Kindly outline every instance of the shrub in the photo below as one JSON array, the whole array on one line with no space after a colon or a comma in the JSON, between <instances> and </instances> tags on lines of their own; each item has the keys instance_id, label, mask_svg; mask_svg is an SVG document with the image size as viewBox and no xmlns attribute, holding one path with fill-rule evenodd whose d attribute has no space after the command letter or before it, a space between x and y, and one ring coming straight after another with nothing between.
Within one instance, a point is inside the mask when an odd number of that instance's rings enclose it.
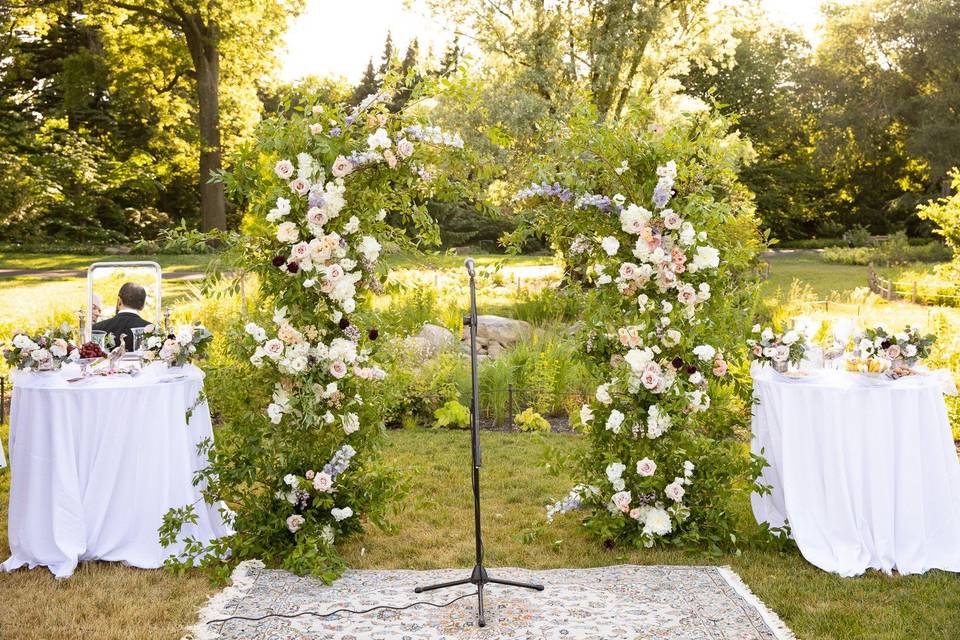
<instances>
[{"instance_id":1,"label":"shrub","mask_svg":"<svg viewBox=\"0 0 960 640\"><path fill-rule=\"evenodd\" d=\"M538 413L534 411L532 407L529 407L514 417L514 422L518 429L523 432L551 432L551 425L545 418Z\"/></svg>"},{"instance_id":2,"label":"shrub","mask_svg":"<svg viewBox=\"0 0 960 640\"><path fill-rule=\"evenodd\" d=\"M446 427L458 429L464 429L470 426L471 417L470 410L458 401L454 400L450 400L434 412L435 419L434 427Z\"/></svg>"},{"instance_id":3,"label":"shrub","mask_svg":"<svg viewBox=\"0 0 960 640\"><path fill-rule=\"evenodd\" d=\"M950 259L951 255L950 249L941 242L935 240L922 244L912 244L904 232L898 232L886 240L872 247L834 247L825 249L822 254L822 258L828 263L851 265L867 265L872 263L885 266L899 265L914 262L942 262Z\"/></svg>"}]
</instances>

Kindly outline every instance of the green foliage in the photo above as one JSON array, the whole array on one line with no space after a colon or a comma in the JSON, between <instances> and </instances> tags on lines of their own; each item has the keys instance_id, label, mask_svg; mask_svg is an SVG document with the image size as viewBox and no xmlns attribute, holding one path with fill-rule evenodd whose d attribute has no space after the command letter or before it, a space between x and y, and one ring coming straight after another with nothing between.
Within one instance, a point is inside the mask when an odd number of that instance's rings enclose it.
<instances>
[{"instance_id":1,"label":"green foliage","mask_svg":"<svg viewBox=\"0 0 960 640\"><path fill-rule=\"evenodd\" d=\"M950 259L952 254L949 248L939 241L931 241L922 245L912 245L904 232L898 232L874 247L855 246L847 248L843 247L831 247L824 250L822 254L822 259L828 263L850 265L867 265L871 263L884 266L899 265L915 262L942 262Z\"/></svg>"},{"instance_id":2,"label":"green foliage","mask_svg":"<svg viewBox=\"0 0 960 640\"><path fill-rule=\"evenodd\" d=\"M551 426L549 422L541 415L535 411L532 407L529 407L514 417L514 423L521 432L550 432Z\"/></svg>"},{"instance_id":3,"label":"green foliage","mask_svg":"<svg viewBox=\"0 0 960 640\"><path fill-rule=\"evenodd\" d=\"M188 227L185 220L181 218L180 225L160 230L155 240L139 239L132 248L132 253L139 254L164 254L183 255L206 254L215 252L221 238L217 233L205 233L197 229Z\"/></svg>"},{"instance_id":4,"label":"green foliage","mask_svg":"<svg viewBox=\"0 0 960 640\"><path fill-rule=\"evenodd\" d=\"M688 544L716 548L737 547L737 523L729 511L735 497L750 488L764 463L746 453L736 433L743 429L750 396L749 387L728 376L723 354L739 354L756 304L755 259L763 244L749 195L737 179L737 170L749 151L737 137L728 133L729 121L711 114L692 116L662 130L648 130L644 122L600 125L588 109L551 133L553 142L544 158L534 158L517 185L516 205L525 224L509 239L515 242L527 234L543 235L563 261L568 287L581 290L583 327L580 334L592 374L604 381L580 415L587 424L590 448L579 461L582 484L573 494L590 511L584 525L598 538L627 545ZM705 243L719 251L716 268L678 260L687 254L710 252ZM709 297L683 303L679 289L688 284L692 291L709 289ZM647 476L633 470L646 457L656 462L657 471ZM658 202L655 193L665 193L670 211ZM651 258L662 248L665 261ZM668 223L668 212L682 220ZM652 271L640 276L644 264Z\"/></svg>"},{"instance_id":5,"label":"green foliage","mask_svg":"<svg viewBox=\"0 0 960 640\"><path fill-rule=\"evenodd\" d=\"M954 193L950 196L928 203L918 209L918 214L922 219L929 220L937 225L935 232L943 237L956 254L960 256L960 169L954 168L950 173L952 189Z\"/></svg>"},{"instance_id":6,"label":"green foliage","mask_svg":"<svg viewBox=\"0 0 960 640\"><path fill-rule=\"evenodd\" d=\"M450 400L434 412L435 421L433 426L442 428L445 427L459 429L465 429L469 427L471 416L468 408L456 400Z\"/></svg>"}]
</instances>

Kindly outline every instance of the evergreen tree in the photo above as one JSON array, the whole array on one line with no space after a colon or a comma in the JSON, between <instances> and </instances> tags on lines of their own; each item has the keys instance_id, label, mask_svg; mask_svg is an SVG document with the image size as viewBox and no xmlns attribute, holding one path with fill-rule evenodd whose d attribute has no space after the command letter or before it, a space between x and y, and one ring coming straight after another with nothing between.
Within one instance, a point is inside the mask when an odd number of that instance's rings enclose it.
<instances>
[{"instance_id":1,"label":"evergreen tree","mask_svg":"<svg viewBox=\"0 0 960 640\"><path fill-rule=\"evenodd\" d=\"M390 107L392 111L397 112L401 110L408 102L416 86L421 82L422 78L418 70L419 52L418 40L414 38L409 45L399 69L400 80L401 84L397 89Z\"/></svg>"},{"instance_id":2,"label":"evergreen tree","mask_svg":"<svg viewBox=\"0 0 960 640\"><path fill-rule=\"evenodd\" d=\"M446 48L438 70L439 75L445 76L456 70L459 65L461 50L459 46L459 39L455 38Z\"/></svg>"},{"instance_id":3,"label":"evergreen tree","mask_svg":"<svg viewBox=\"0 0 960 640\"><path fill-rule=\"evenodd\" d=\"M363 76L354 91L351 97L350 102L355 105L359 104L364 98L378 90L379 84L374 68L372 58L368 62L368 64Z\"/></svg>"},{"instance_id":4,"label":"evergreen tree","mask_svg":"<svg viewBox=\"0 0 960 640\"><path fill-rule=\"evenodd\" d=\"M385 76L391 71L395 64L395 58L394 47L392 39L392 34L389 30L386 37L380 68L379 69L377 79L382 81Z\"/></svg>"}]
</instances>

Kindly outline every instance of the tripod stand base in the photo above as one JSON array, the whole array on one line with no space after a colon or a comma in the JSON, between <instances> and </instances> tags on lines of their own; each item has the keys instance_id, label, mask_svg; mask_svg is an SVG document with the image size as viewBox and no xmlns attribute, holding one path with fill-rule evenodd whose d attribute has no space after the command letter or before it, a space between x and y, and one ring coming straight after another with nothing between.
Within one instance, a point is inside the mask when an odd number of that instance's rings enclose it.
<instances>
[{"instance_id":1,"label":"tripod stand base","mask_svg":"<svg viewBox=\"0 0 960 640\"><path fill-rule=\"evenodd\" d=\"M497 584L540 591L544 591L544 585L490 578L485 568L479 564L474 567L470 578L414 588L415 593L420 593L468 584L473 584L477 586L478 606L478 625L483 628L486 624L483 601L483 589L486 584Z\"/></svg>"}]
</instances>

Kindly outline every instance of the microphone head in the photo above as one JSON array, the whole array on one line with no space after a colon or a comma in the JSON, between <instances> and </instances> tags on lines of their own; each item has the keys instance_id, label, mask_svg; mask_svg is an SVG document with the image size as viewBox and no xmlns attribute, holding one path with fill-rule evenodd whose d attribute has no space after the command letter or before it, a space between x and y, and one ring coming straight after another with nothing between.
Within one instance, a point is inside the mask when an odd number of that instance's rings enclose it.
<instances>
[{"instance_id":1,"label":"microphone head","mask_svg":"<svg viewBox=\"0 0 960 640\"><path fill-rule=\"evenodd\" d=\"M466 268L471 275L474 273L475 265L475 261L471 258L467 258L464 263Z\"/></svg>"}]
</instances>

